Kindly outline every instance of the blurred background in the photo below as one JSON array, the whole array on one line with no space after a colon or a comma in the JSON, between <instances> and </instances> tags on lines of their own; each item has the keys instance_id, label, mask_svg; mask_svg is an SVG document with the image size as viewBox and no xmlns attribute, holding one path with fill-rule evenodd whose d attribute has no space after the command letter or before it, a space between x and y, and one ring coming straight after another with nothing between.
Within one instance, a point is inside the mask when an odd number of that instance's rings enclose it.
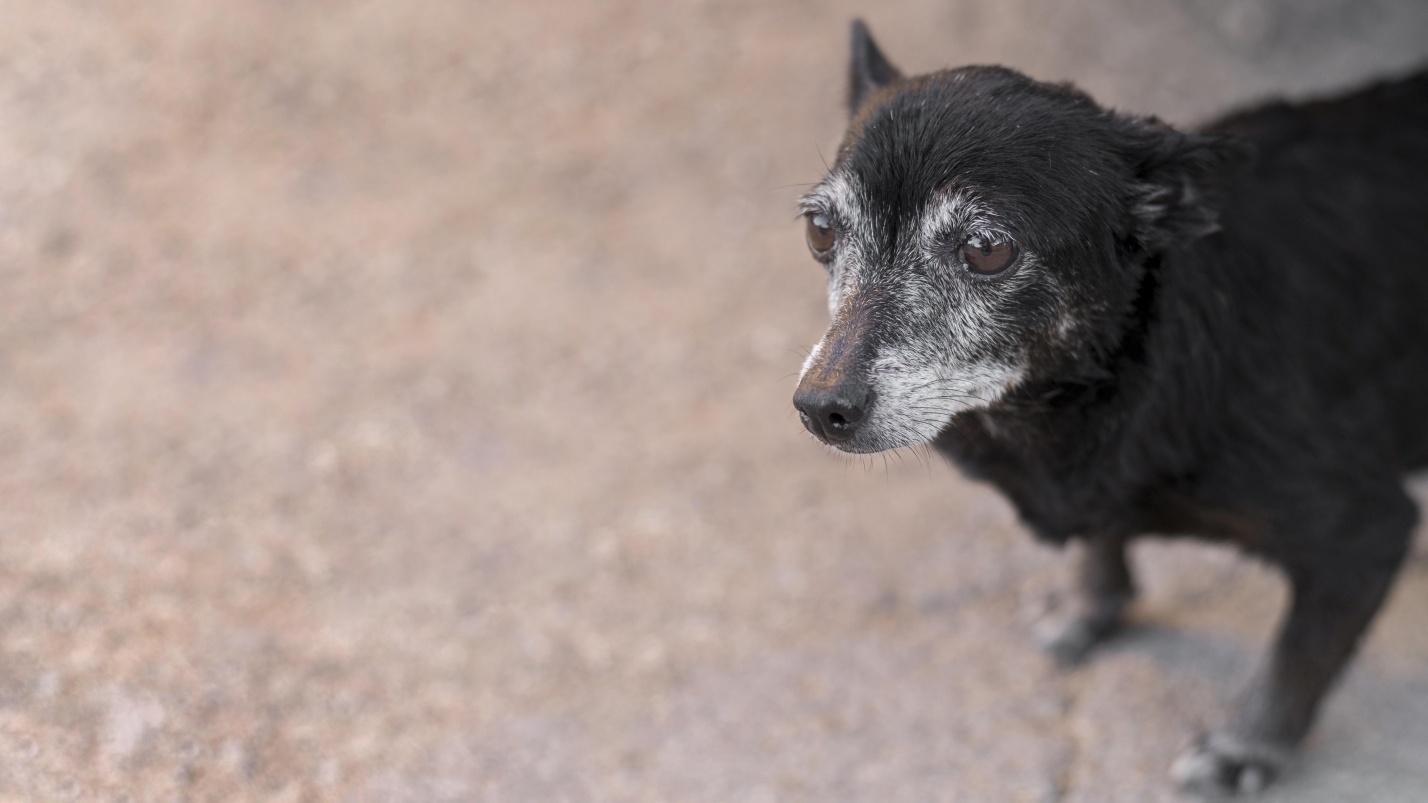
<instances>
[{"instance_id":1,"label":"blurred background","mask_svg":"<svg viewBox=\"0 0 1428 803\"><path fill-rule=\"evenodd\" d=\"M1166 768L1192 730L1216 721L1251 670L1284 600L1276 577L1227 553L1189 545L1143 547L1141 625L1084 670L1057 674L1031 644L1028 629L1064 557L1036 546L997 496L918 451L852 461L813 444L788 403L800 362L825 325L822 271L807 257L793 202L839 140L848 19L865 15L889 56L908 73L989 61L1081 85L1104 103L1186 124L1247 99L1330 91L1428 62L1428 5L1418 0L1210 0L790 2L527 2L3 0L0 30L0 800L545 801L1169 801ZM1423 800L1428 766L1428 558L1423 546L1308 749L1311 761L1273 800Z\"/></svg>"}]
</instances>

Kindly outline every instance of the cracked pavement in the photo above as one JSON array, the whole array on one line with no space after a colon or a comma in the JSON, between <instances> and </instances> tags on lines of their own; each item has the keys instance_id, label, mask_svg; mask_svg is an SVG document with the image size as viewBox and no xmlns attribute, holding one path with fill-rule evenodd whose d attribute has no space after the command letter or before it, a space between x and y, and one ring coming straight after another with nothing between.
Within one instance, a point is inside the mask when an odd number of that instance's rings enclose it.
<instances>
[{"instance_id":1,"label":"cracked pavement","mask_svg":"<svg viewBox=\"0 0 1428 803\"><path fill-rule=\"evenodd\" d=\"M919 451L852 461L810 443L788 404L796 369L826 323L820 270L806 256L792 203L838 141L847 20L861 12L893 60L908 71L1001 61L1044 79L1073 80L1105 103L1185 124L1245 99L1339 88L1428 61L1428 6L1415 0L1006 2L754 3L178 2L6 2L0 42L0 800L701 801L1173 801L1166 770L1194 731L1217 720L1252 669L1284 600L1274 575L1229 553L1187 543L1144 545L1136 626L1083 669L1060 674L1031 646L1030 625L1065 557L1034 545L1002 501ZM1416 557L1305 752L1308 758L1266 801L1428 800L1428 551L1421 536Z\"/></svg>"}]
</instances>

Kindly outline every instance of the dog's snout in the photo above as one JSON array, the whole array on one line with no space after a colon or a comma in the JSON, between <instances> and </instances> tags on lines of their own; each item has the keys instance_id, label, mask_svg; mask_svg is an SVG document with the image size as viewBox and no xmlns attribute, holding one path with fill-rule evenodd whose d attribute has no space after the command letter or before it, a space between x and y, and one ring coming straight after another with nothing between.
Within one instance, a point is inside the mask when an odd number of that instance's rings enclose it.
<instances>
[{"instance_id":1,"label":"dog's snout","mask_svg":"<svg viewBox=\"0 0 1428 803\"><path fill-rule=\"evenodd\" d=\"M874 399L872 387L867 381L873 342L870 337L877 301L876 293L866 293L847 299L807 364L794 395L793 401L805 427L825 443L839 445L851 442L866 419Z\"/></svg>"},{"instance_id":2,"label":"dog's snout","mask_svg":"<svg viewBox=\"0 0 1428 803\"><path fill-rule=\"evenodd\" d=\"M800 388L793 400L805 427L816 436L829 443L838 443L851 439L864 419L871 401L871 391L864 383L848 381L831 387Z\"/></svg>"}]
</instances>

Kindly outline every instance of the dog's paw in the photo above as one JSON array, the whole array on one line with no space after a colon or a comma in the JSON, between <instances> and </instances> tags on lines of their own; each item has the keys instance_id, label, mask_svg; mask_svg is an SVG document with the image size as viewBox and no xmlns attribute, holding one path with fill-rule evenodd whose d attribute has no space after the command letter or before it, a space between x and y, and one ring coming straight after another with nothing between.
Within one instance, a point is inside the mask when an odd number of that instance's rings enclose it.
<instances>
[{"instance_id":1,"label":"dog's paw","mask_svg":"<svg viewBox=\"0 0 1428 803\"><path fill-rule=\"evenodd\" d=\"M1033 635L1038 645L1055 659L1061 667L1072 667L1083 663L1097 645L1105 641L1117 632L1122 624L1120 618L1122 603L1113 605L1104 605L1097 609L1088 610L1083 606L1072 605L1070 610L1053 610L1040 617L1033 627Z\"/></svg>"},{"instance_id":2,"label":"dog's paw","mask_svg":"<svg viewBox=\"0 0 1428 803\"><path fill-rule=\"evenodd\" d=\"M1219 732L1213 732L1205 736L1175 761L1171 772L1173 779L1182 790L1195 795L1208 798L1224 798L1239 795L1253 795L1262 791L1280 775L1288 760L1289 751L1282 747L1253 743Z\"/></svg>"},{"instance_id":3,"label":"dog's paw","mask_svg":"<svg viewBox=\"0 0 1428 803\"><path fill-rule=\"evenodd\" d=\"M1108 634L1087 616L1064 616L1050 615L1038 621L1035 626L1034 636L1039 647L1053 657L1059 666L1070 667L1083 663L1098 643L1105 639Z\"/></svg>"}]
</instances>

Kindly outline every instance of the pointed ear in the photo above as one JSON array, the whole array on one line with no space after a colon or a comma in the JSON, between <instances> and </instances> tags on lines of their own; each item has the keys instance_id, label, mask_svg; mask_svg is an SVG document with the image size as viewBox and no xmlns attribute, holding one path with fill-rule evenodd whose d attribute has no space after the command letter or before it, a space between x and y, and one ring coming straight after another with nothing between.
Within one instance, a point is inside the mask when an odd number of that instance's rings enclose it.
<instances>
[{"instance_id":1,"label":"pointed ear","mask_svg":"<svg viewBox=\"0 0 1428 803\"><path fill-rule=\"evenodd\" d=\"M855 115L866 98L877 90L901 79L902 75L885 57L874 42L868 29L861 19L854 19L851 28L851 54L847 100L850 116Z\"/></svg>"},{"instance_id":2,"label":"pointed ear","mask_svg":"<svg viewBox=\"0 0 1428 803\"><path fill-rule=\"evenodd\" d=\"M1152 247L1165 247L1187 243L1216 231L1223 194L1234 173L1253 156L1253 147L1233 136L1182 133L1154 118L1130 119L1135 176L1132 187L1131 212L1138 239Z\"/></svg>"}]
</instances>

